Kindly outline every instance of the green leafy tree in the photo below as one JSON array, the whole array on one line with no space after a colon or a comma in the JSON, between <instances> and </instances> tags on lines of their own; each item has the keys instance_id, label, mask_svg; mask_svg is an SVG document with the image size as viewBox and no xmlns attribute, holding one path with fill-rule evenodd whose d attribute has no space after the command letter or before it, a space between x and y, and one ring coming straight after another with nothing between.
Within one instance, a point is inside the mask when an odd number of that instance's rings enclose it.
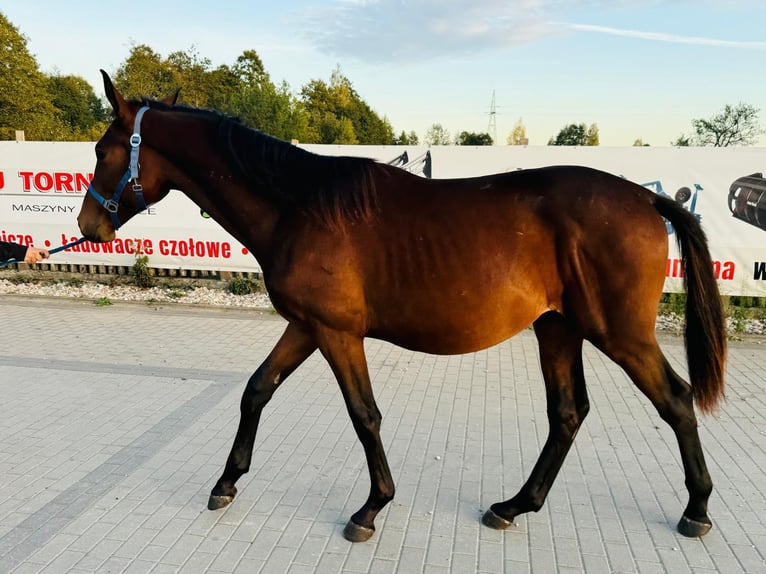
<instances>
[{"instance_id":1,"label":"green leafy tree","mask_svg":"<svg viewBox=\"0 0 766 574\"><path fill-rule=\"evenodd\" d=\"M67 76L55 75L48 78L48 90L51 95L51 101L59 112L58 118L70 132L71 139L92 140L94 135L102 133L106 128L109 114L102 102L96 95L92 87L86 80L78 76Z\"/></svg>"},{"instance_id":2,"label":"green leafy tree","mask_svg":"<svg viewBox=\"0 0 766 574\"><path fill-rule=\"evenodd\" d=\"M754 145L761 134L765 133L758 121L760 110L751 105L739 102L736 106L727 105L718 113L708 119L701 118L692 120L693 136L680 135L672 145L679 146L684 146L688 145L721 147Z\"/></svg>"},{"instance_id":3,"label":"green leafy tree","mask_svg":"<svg viewBox=\"0 0 766 574\"><path fill-rule=\"evenodd\" d=\"M492 137L487 133L479 133L463 131L456 137L456 144L464 146L489 146L493 145Z\"/></svg>"},{"instance_id":4,"label":"green leafy tree","mask_svg":"<svg viewBox=\"0 0 766 574\"><path fill-rule=\"evenodd\" d=\"M116 74L115 83L130 97L165 97L180 89L179 103L197 107L210 108L239 118L247 125L279 138L304 140L308 132L307 116L298 100L292 94L286 82L276 87L267 73L260 57L255 50L245 50L231 66L225 65L212 69L210 60L199 55L193 45L189 50L173 52L166 59L143 44L132 48L130 54Z\"/></svg>"},{"instance_id":5,"label":"green leafy tree","mask_svg":"<svg viewBox=\"0 0 766 574\"><path fill-rule=\"evenodd\" d=\"M270 78L264 67L262 60L255 50L245 50L237 59L233 67L233 71L242 82L247 85L254 86L270 82Z\"/></svg>"},{"instance_id":6,"label":"green leafy tree","mask_svg":"<svg viewBox=\"0 0 766 574\"><path fill-rule=\"evenodd\" d=\"M246 50L237 59L232 70L239 83L239 91L233 97L233 112L247 124L275 137L288 140L297 139L301 134L297 128L296 116L298 107L297 102L290 93L289 86L284 83L278 89L271 80L258 53L254 50Z\"/></svg>"},{"instance_id":7,"label":"green leafy tree","mask_svg":"<svg viewBox=\"0 0 766 574\"><path fill-rule=\"evenodd\" d=\"M308 142L313 143L342 144L391 144L394 140L393 130L387 119L379 117L357 93L348 79L337 68L332 73L329 84L319 79L312 80L301 89L300 99L308 117Z\"/></svg>"},{"instance_id":8,"label":"green leafy tree","mask_svg":"<svg viewBox=\"0 0 766 574\"><path fill-rule=\"evenodd\" d=\"M13 140L16 136L16 130L24 130L26 140L59 140L66 134L63 126L57 119L57 112L51 100L46 77L39 70L38 64L27 48L27 40L2 12L0 15L0 86L0 140Z\"/></svg>"},{"instance_id":9,"label":"green leafy tree","mask_svg":"<svg viewBox=\"0 0 766 574\"><path fill-rule=\"evenodd\" d=\"M593 124L589 127L584 123L579 124L570 124L561 129L555 138L552 138L548 141L548 145L567 146L599 146L599 134L597 125Z\"/></svg>"},{"instance_id":10,"label":"green leafy tree","mask_svg":"<svg viewBox=\"0 0 766 574\"><path fill-rule=\"evenodd\" d=\"M136 45L131 48L129 56L119 67L113 79L115 85L126 98L140 98L144 97L157 98L163 98L173 93L178 89L179 75L170 62L162 59L161 55L145 45Z\"/></svg>"},{"instance_id":11,"label":"green leafy tree","mask_svg":"<svg viewBox=\"0 0 766 574\"><path fill-rule=\"evenodd\" d=\"M360 98L356 97L352 102L350 109L350 117L359 143L363 145L388 145L393 144L395 138L393 128L387 118L378 116L370 106Z\"/></svg>"},{"instance_id":12,"label":"green leafy tree","mask_svg":"<svg viewBox=\"0 0 766 574\"><path fill-rule=\"evenodd\" d=\"M206 76L206 92L207 107L226 113L237 115L233 111L234 105L240 95L242 88L242 82L233 69L227 65L222 65L209 71Z\"/></svg>"},{"instance_id":13,"label":"green leafy tree","mask_svg":"<svg viewBox=\"0 0 766 574\"><path fill-rule=\"evenodd\" d=\"M425 142L429 145L449 145L453 143L449 133L440 123L435 123L426 131Z\"/></svg>"},{"instance_id":14,"label":"green leafy tree","mask_svg":"<svg viewBox=\"0 0 766 574\"><path fill-rule=\"evenodd\" d=\"M294 139L304 141L308 134L308 117L297 99L293 96L287 83L283 81L278 87L273 83L258 54L253 50L246 50L238 58L231 70L239 83L238 92L231 95L232 111L247 124L273 136L286 140Z\"/></svg>"},{"instance_id":15,"label":"green leafy tree","mask_svg":"<svg viewBox=\"0 0 766 574\"><path fill-rule=\"evenodd\" d=\"M170 69L173 79L173 86L168 86L168 90L161 94L155 94L163 97L168 96L176 90L180 90L178 102L195 107L208 107L209 94L212 90L209 84L209 70L211 63L209 59L200 57L193 45L187 52L179 51L171 53L162 64Z\"/></svg>"},{"instance_id":16,"label":"green leafy tree","mask_svg":"<svg viewBox=\"0 0 766 574\"><path fill-rule=\"evenodd\" d=\"M286 140L296 139L304 142L309 135L308 122L308 116L298 101L291 93L288 85L283 82L280 86L276 86L269 81L254 85L244 85L240 93L233 97L232 106L232 112L247 124L270 135Z\"/></svg>"},{"instance_id":17,"label":"green leafy tree","mask_svg":"<svg viewBox=\"0 0 766 574\"><path fill-rule=\"evenodd\" d=\"M322 80L316 79L301 87L301 101L308 115L309 132L308 137L309 143L344 144L354 144L358 143L352 124L346 113L351 97L349 86L343 84L329 85Z\"/></svg>"},{"instance_id":18,"label":"green leafy tree","mask_svg":"<svg viewBox=\"0 0 766 574\"><path fill-rule=\"evenodd\" d=\"M403 131L395 138L394 143L396 145L418 145L419 141L418 135L413 130L408 133Z\"/></svg>"}]
</instances>

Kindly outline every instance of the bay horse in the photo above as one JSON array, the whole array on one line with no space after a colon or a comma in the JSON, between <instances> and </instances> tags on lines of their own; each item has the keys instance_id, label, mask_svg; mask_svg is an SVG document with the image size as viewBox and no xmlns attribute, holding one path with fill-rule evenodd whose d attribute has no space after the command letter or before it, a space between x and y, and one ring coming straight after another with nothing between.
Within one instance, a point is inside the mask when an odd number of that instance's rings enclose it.
<instances>
[{"instance_id":1,"label":"bay horse","mask_svg":"<svg viewBox=\"0 0 766 574\"><path fill-rule=\"evenodd\" d=\"M505 529L522 513L540 510L589 407L581 350L586 339L622 367L677 436L689 499L677 528L684 536L702 536L713 526L706 510L712 486L699 439L694 401L702 412L712 411L723 396L726 343L724 317L706 239L698 221L675 202L625 179L586 167L558 166L463 179L429 180L369 159L320 156L247 127L224 114L154 101L126 101L102 70L106 95L114 111L113 121L95 147L97 163L77 220L84 237L95 242L113 241L117 228L149 204L162 200L171 189L180 190L252 252L259 263L271 301L288 325L271 352L249 379L240 403L241 417L232 448L207 504L214 511L234 500L237 480L249 470L257 427L264 406L292 372L318 348L332 369L366 458L371 484L368 498L346 524L344 537L361 542L374 535L376 515L394 498L394 484L379 433L382 418L374 398L363 345L364 337L374 337L409 349L434 354L465 354L493 346L532 324L538 341L550 432L528 480L511 499L491 505L481 520L490 528ZM655 336L655 323L665 275L668 239L664 218L673 225L682 256L687 294L685 337L690 384L675 373L661 351Z\"/></svg>"}]
</instances>

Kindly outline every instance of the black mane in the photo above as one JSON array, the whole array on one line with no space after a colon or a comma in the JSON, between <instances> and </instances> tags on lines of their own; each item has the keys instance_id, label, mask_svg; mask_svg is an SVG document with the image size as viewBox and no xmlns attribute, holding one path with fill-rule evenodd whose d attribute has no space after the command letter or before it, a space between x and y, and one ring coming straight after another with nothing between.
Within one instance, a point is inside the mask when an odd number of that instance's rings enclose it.
<instances>
[{"instance_id":1,"label":"black mane","mask_svg":"<svg viewBox=\"0 0 766 574\"><path fill-rule=\"evenodd\" d=\"M366 221L373 217L378 208L377 193L373 176L374 160L354 157L318 155L244 125L240 120L215 111L177 105L171 106L155 101L145 101L140 104L172 113L192 114L218 123L218 140L212 143L232 170L232 175L241 178L284 208L294 209L331 227L340 227L346 222Z\"/></svg>"}]
</instances>

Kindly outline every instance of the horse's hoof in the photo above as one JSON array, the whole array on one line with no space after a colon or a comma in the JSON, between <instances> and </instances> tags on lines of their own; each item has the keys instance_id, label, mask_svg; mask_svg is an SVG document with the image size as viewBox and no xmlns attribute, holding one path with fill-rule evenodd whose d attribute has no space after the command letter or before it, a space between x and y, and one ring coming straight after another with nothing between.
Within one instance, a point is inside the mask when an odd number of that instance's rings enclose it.
<instances>
[{"instance_id":1,"label":"horse's hoof","mask_svg":"<svg viewBox=\"0 0 766 574\"><path fill-rule=\"evenodd\" d=\"M208 503L208 510L217 510L223 508L232 502L235 496L227 495L210 495Z\"/></svg>"},{"instance_id":2,"label":"horse's hoof","mask_svg":"<svg viewBox=\"0 0 766 574\"><path fill-rule=\"evenodd\" d=\"M694 520L685 516L682 516L677 527L678 532L684 536L692 538L702 537L710 531L712 527L712 523L708 520L702 521Z\"/></svg>"},{"instance_id":3,"label":"horse's hoof","mask_svg":"<svg viewBox=\"0 0 766 574\"><path fill-rule=\"evenodd\" d=\"M482 518L483 524L491 528L498 530L502 530L506 529L511 526L513 522L501 517L495 513L489 508L484 514Z\"/></svg>"},{"instance_id":4,"label":"horse's hoof","mask_svg":"<svg viewBox=\"0 0 766 574\"><path fill-rule=\"evenodd\" d=\"M356 524L353 520L349 520L344 529L343 536L348 540L352 542L363 542L371 538L375 532L374 528L369 528Z\"/></svg>"}]
</instances>

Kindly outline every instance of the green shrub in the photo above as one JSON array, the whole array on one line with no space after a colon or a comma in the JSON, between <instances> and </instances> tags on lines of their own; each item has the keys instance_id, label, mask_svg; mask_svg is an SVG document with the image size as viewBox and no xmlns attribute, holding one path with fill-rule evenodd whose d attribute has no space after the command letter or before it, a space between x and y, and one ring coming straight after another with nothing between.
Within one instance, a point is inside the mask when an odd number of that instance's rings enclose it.
<instances>
[{"instance_id":1,"label":"green shrub","mask_svg":"<svg viewBox=\"0 0 766 574\"><path fill-rule=\"evenodd\" d=\"M239 295L246 295L256 293L260 291L260 286L258 282L248 277L233 277L228 284L228 289L232 294Z\"/></svg>"},{"instance_id":2,"label":"green shrub","mask_svg":"<svg viewBox=\"0 0 766 574\"><path fill-rule=\"evenodd\" d=\"M149 260L148 256L144 255L137 250L135 262L131 269L131 275L136 286L143 288L148 288L154 285L155 280L148 265Z\"/></svg>"}]
</instances>

